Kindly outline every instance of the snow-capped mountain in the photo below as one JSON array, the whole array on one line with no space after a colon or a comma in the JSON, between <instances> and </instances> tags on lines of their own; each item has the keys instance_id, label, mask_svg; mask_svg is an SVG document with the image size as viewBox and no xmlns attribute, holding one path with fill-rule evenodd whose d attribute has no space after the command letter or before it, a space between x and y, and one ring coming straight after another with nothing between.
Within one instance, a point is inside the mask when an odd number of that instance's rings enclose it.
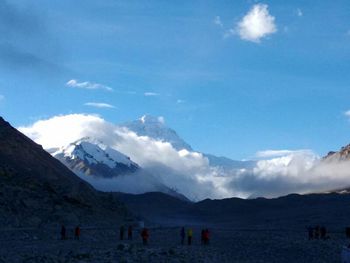
<instances>
[{"instance_id":1,"label":"snow-capped mountain","mask_svg":"<svg viewBox=\"0 0 350 263\"><path fill-rule=\"evenodd\" d=\"M135 162L131 161L129 157L93 138L85 137L66 146L51 154L58 159L76 173L88 175L92 175L98 177L110 178L121 175L134 173L140 168Z\"/></svg>"},{"instance_id":2,"label":"snow-capped mountain","mask_svg":"<svg viewBox=\"0 0 350 263\"><path fill-rule=\"evenodd\" d=\"M151 138L165 142L169 142L175 149L180 150L184 149L192 151L191 146L182 139L178 135L174 130L166 126L162 117L156 117L148 115L143 115L140 119L122 124L119 126L125 127L134 132L140 136L147 136Z\"/></svg>"},{"instance_id":3,"label":"snow-capped mountain","mask_svg":"<svg viewBox=\"0 0 350 263\"><path fill-rule=\"evenodd\" d=\"M176 150L180 150L185 149L189 151L193 151L193 148L178 135L175 130L168 127L165 123L163 117L156 117L148 115L145 115L137 120L130 122L125 123L119 126L125 127L140 136L147 136L153 139L162 141L170 143ZM208 159L210 166L219 167L226 171L240 169L245 169L254 167L256 163L255 161L243 161L233 160L229 158L220 156L221 157L210 154L204 154L202 155Z\"/></svg>"}]
</instances>

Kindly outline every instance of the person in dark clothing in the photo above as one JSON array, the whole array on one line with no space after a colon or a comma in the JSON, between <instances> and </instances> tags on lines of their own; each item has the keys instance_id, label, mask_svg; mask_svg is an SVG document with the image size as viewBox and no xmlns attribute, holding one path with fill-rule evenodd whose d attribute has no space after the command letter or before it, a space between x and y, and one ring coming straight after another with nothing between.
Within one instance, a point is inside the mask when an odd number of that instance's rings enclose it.
<instances>
[{"instance_id":1,"label":"person in dark clothing","mask_svg":"<svg viewBox=\"0 0 350 263\"><path fill-rule=\"evenodd\" d=\"M76 226L74 233L74 236L75 240L79 240L80 238L80 233L81 231L79 226Z\"/></svg>"},{"instance_id":2,"label":"person in dark clothing","mask_svg":"<svg viewBox=\"0 0 350 263\"><path fill-rule=\"evenodd\" d=\"M124 236L125 228L123 225L120 227L120 240L124 240Z\"/></svg>"},{"instance_id":3,"label":"person in dark clothing","mask_svg":"<svg viewBox=\"0 0 350 263\"><path fill-rule=\"evenodd\" d=\"M204 245L205 243L205 231L203 228L201 231L201 244Z\"/></svg>"},{"instance_id":4,"label":"person in dark clothing","mask_svg":"<svg viewBox=\"0 0 350 263\"><path fill-rule=\"evenodd\" d=\"M347 239L348 238L350 238L350 227L346 227L345 231Z\"/></svg>"},{"instance_id":5,"label":"person in dark clothing","mask_svg":"<svg viewBox=\"0 0 350 263\"><path fill-rule=\"evenodd\" d=\"M61 228L61 240L66 240L66 229L64 225L62 225Z\"/></svg>"},{"instance_id":6,"label":"person in dark clothing","mask_svg":"<svg viewBox=\"0 0 350 263\"><path fill-rule=\"evenodd\" d=\"M307 228L308 234L308 238L309 240L313 240L314 238L314 228L310 226L308 227Z\"/></svg>"},{"instance_id":7,"label":"person in dark clothing","mask_svg":"<svg viewBox=\"0 0 350 263\"><path fill-rule=\"evenodd\" d=\"M133 229L131 225L128 227L128 240L132 240L133 238Z\"/></svg>"},{"instance_id":8,"label":"person in dark clothing","mask_svg":"<svg viewBox=\"0 0 350 263\"><path fill-rule=\"evenodd\" d=\"M324 240L326 239L327 231L325 227L323 226L321 227L320 228L320 238Z\"/></svg>"},{"instance_id":9,"label":"person in dark clothing","mask_svg":"<svg viewBox=\"0 0 350 263\"><path fill-rule=\"evenodd\" d=\"M143 245L148 245L149 233L147 228L144 228L141 233L141 236L143 241Z\"/></svg>"},{"instance_id":10,"label":"person in dark clothing","mask_svg":"<svg viewBox=\"0 0 350 263\"><path fill-rule=\"evenodd\" d=\"M181 241L181 245L184 245L185 237L185 229L186 228L182 227L180 233Z\"/></svg>"},{"instance_id":11,"label":"person in dark clothing","mask_svg":"<svg viewBox=\"0 0 350 263\"><path fill-rule=\"evenodd\" d=\"M315 239L319 239L320 235L320 227L318 226L316 226L314 230L314 237Z\"/></svg>"}]
</instances>

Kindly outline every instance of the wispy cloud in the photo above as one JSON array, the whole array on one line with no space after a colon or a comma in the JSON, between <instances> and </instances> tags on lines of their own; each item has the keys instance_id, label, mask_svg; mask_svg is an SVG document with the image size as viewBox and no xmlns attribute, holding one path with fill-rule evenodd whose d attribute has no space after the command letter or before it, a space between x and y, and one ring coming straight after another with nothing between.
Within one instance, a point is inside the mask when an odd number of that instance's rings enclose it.
<instances>
[{"instance_id":1,"label":"wispy cloud","mask_svg":"<svg viewBox=\"0 0 350 263\"><path fill-rule=\"evenodd\" d=\"M259 43L261 39L273 33L277 32L277 27L275 23L275 17L270 15L268 9L268 5L264 4L255 4L249 11L238 23L235 29L231 29L226 33L226 37L231 35L238 34L241 39L252 42Z\"/></svg>"},{"instance_id":2,"label":"wispy cloud","mask_svg":"<svg viewBox=\"0 0 350 263\"><path fill-rule=\"evenodd\" d=\"M303 15L303 13L301 9L299 8L297 8L296 13L297 16L302 17Z\"/></svg>"},{"instance_id":3,"label":"wispy cloud","mask_svg":"<svg viewBox=\"0 0 350 263\"><path fill-rule=\"evenodd\" d=\"M179 99L175 102L178 104L182 104L185 103L185 100Z\"/></svg>"},{"instance_id":4,"label":"wispy cloud","mask_svg":"<svg viewBox=\"0 0 350 263\"><path fill-rule=\"evenodd\" d=\"M220 16L216 16L213 21L215 25L219 26L219 27L223 28L224 25L223 24L221 20Z\"/></svg>"},{"instance_id":5,"label":"wispy cloud","mask_svg":"<svg viewBox=\"0 0 350 263\"><path fill-rule=\"evenodd\" d=\"M145 91L144 96L159 96L160 94L159 93L151 92L146 92Z\"/></svg>"},{"instance_id":6,"label":"wispy cloud","mask_svg":"<svg viewBox=\"0 0 350 263\"><path fill-rule=\"evenodd\" d=\"M344 115L350 118L350 110L346 110L348 111L344 112Z\"/></svg>"},{"instance_id":7,"label":"wispy cloud","mask_svg":"<svg viewBox=\"0 0 350 263\"><path fill-rule=\"evenodd\" d=\"M99 108L114 108L116 107L112 105L107 103L92 102L88 102L83 105L88 106Z\"/></svg>"},{"instance_id":8,"label":"wispy cloud","mask_svg":"<svg viewBox=\"0 0 350 263\"><path fill-rule=\"evenodd\" d=\"M4 100L5 98L5 96L0 94L0 101Z\"/></svg>"},{"instance_id":9,"label":"wispy cloud","mask_svg":"<svg viewBox=\"0 0 350 263\"><path fill-rule=\"evenodd\" d=\"M70 79L66 84L66 86L74 88L79 88L84 89L95 90L99 89L108 91L112 91L114 90L110 87L99 83L89 82L91 81L78 82L78 80L74 79Z\"/></svg>"}]
</instances>

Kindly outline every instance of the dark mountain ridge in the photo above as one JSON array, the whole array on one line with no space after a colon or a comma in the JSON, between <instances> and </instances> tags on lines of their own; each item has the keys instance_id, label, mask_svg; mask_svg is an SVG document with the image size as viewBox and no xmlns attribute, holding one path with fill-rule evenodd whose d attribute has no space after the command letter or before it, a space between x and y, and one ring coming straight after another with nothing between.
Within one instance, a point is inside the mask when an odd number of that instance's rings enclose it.
<instances>
[{"instance_id":1,"label":"dark mountain ridge","mask_svg":"<svg viewBox=\"0 0 350 263\"><path fill-rule=\"evenodd\" d=\"M0 117L0 224L4 226L37 226L45 224L55 224L59 223L78 224L107 224L111 222L116 222L124 220L129 214L125 206L110 194L99 192L87 183L79 178L60 162L54 158L40 146L21 133Z\"/></svg>"}]
</instances>

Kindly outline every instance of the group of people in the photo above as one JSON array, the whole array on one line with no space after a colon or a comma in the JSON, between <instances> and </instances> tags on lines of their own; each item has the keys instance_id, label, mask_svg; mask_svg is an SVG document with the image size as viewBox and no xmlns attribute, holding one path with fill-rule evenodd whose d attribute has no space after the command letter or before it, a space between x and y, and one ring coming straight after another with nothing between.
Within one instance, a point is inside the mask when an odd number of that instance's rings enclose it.
<instances>
[{"instance_id":1,"label":"group of people","mask_svg":"<svg viewBox=\"0 0 350 263\"><path fill-rule=\"evenodd\" d=\"M79 225L75 227L74 232L74 238L75 240L79 240L80 239L81 229L80 231L80 227ZM65 226L63 224L61 227L61 233L60 231L61 236L61 240L66 240L67 238L67 231Z\"/></svg>"},{"instance_id":2,"label":"group of people","mask_svg":"<svg viewBox=\"0 0 350 263\"><path fill-rule=\"evenodd\" d=\"M129 225L127 231L127 238L128 240L132 240L133 238L133 229L131 225ZM123 224L120 228L120 240L124 240L125 228L125 227Z\"/></svg>"},{"instance_id":3,"label":"group of people","mask_svg":"<svg viewBox=\"0 0 350 263\"><path fill-rule=\"evenodd\" d=\"M140 235L141 235L142 241L143 239L143 244L146 245L148 244L149 234L149 230L147 228L143 228ZM129 224L127 231L127 239L129 240L133 240L133 227L130 225ZM124 240L125 231L126 229L124 225L123 224L120 228L120 240Z\"/></svg>"},{"instance_id":4,"label":"group of people","mask_svg":"<svg viewBox=\"0 0 350 263\"><path fill-rule=\"evenodd\" d=\"M313 227L311 226L307 227L308 234L308 238L309 240L318 239L322 239L324 240L330 238L327 235L327 231L326 227L317 225L318 226Z\"/></svg>"},{"instance_id":5,"label":"group of people","mask_svg":"<svg viewBox=\"0 0 350 263\"><path fill-rule=\"evenodd\" d=\"M209 243L210 238L210 234L209 229L202 229L201 234L201 244L206 245L210 244ZM188 228L187 231L187 244L190 245L192 244L193 235L193 231L192 228ZM184 227L182 227L180 231L181 243L183 246L185 243L186 231Z\"/></svg>"},{"instance_id":6,"label":"group of people","mask_svg":"<svg viewBox=\"0 0 350 263\"><path fill-rule=\"evenodd\" d=\"M193 231L192 228L188 228L186 232L185 227L182 227L180 231L181 243L183 245L185 245L185 240L187 235L187 244L190 245L192 244L193 235ZM209 245L210 235L209 229L202 229L201 234L201 244L204 245ZM141 237L143 242L143 245L148 245L148 242L150 234L149 233L149 229L144 227L141 231L140 234ZM81 230L79 225L75 227L74 232L74 239L76 240L80 240ZM66 228L62 223L60 235L61 233L61 240L66 240L67 238L67 230ZM124 240L126 229L127 228L123 225L122 225L119 230L119 238L120 240ZM130 224L127 229L127 239L129 240L133 240L133 228Z\"/></svg>"}]
</instances>

